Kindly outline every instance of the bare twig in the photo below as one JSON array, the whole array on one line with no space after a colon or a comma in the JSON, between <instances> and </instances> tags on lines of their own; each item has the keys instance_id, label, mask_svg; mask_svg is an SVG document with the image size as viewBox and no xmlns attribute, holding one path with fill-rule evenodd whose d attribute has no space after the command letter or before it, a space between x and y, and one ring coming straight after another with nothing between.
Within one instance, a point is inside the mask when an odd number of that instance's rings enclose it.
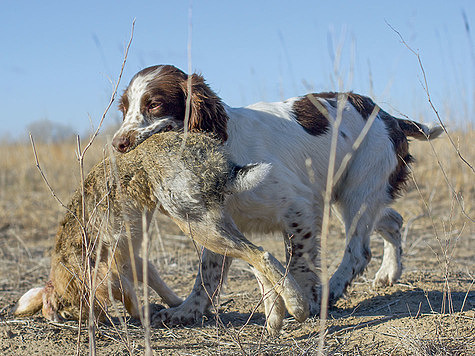
<instances>
[{"instance_id":1,"label":"bare twig","mask_svg":"<svg viewBox=\"0 0 475 356\"><path fill-rule=\"evenodd\" d=\"M422 73L424 82L422 86L426 94L428 101L438 120L441 126L447 135L448 138L459 158L471 169L472 173L475 173L473 166L463 157L460 151L455 144L451 136L447 130L446 127L432 101L424 68L422 62L421 58L418 52L411 48L404 39L402 35L387 22L386 22L389 27L400 37L401 41L406 47L412 53L416 56ZM436 156L438 165L442 172L447 185L460 206L462 212L465 217L472 222L475 222L475 220L473 217L469 216L465 209L463 201L450 182L448 178L447 174L431 141L428 140L433 152Z\"/></svg>"},{"instance_id":2,"label":"bare twig","mask_svg":"<svg viewBox=\"0 0 475 356\"><path fill-rule=\"evenodd\" d=\"M337 115L333 127L327 175L326 188L324 194L324 207L322 224L320 257L322 262L320 267L321 271L321 300L320 323L318 355L323 355L325 335L326 335L326 322L328 314L329 290L329 285L328 272L326 264L327 250L327 241L329 232L331 203L331 197L333 189L335 168L336 148L338 140L339 128L343 115L343 109L346 103L347 95L343 94L338 96Z\"/></svg>"},{"instance_id":3,"label":"bare twig","mask_svg":"<svg viewBox=\"0 0 475 356\"><path fill-rule=\"evenodd\" d=\"M66 210L73 215L73 216L80 224L80 221L76 215L66 206L56 194L55 192L49 183L40 165L37 153L36 148L33 137L30 132L29 136L33 151L35 160L35 164L40 173L41 176L43 180L47 186L50 192L57 202Z\"/></svg>"},{"instance_id":4,"label":"bare twig","mask_svg":"<svg viewBox=\"0 0 475 356\"><path fill-rule=\"evenodd\" d=\"M431 99L430 91L429 90L428 83L424 67L419 53L409 46L400 32L396 30L393 26L386 21L386 23L399 37L401 41L408 50L416 56L423 78L424 83L423 84L423 88L426 94L429 103L431 108L434 112L441 126L447 135L450 142L457 154L460 159L472 170L472 173L475 173L475 170L472 164L469 163L462 155L460 151L453 140L440 116L438 111L435 107Z\"/></svg>"},{"instance_id":5,"label":"bare twig","mask_svg":"<svg viewBox=\"0 0 475 356\"><path fill-rule=\"evenodd\" d=\"M142 216L142 225L143 233L142 248L143 270L144 301L143 319L145 346L145 355L148 356L154 355L151 346L151 339L150 316L150 311L148 289L148 269L149 247L149 237L147 229L148 224L147 223L146 213L144 212Z\"/></svg>"},{"instance_id":6,"label":"bare twig","mask_svg":"<svg viewBox=\"0 0 475 356\"><path fill-rule=\"evenodd\" d=\"M189 122L192 108L191 109L192 91L192 82L193 78L192 71L192 3L190 0L190 4L188 10L188 31L187 54L188 69L187 88L187 92L185 112L184 121L184 129L183 142L180 149L181 153L184 150L185 144L187 138Z\"/></svg>"},{"instance_id":7,"label":"bare twig","mask_svg":"<svg viewBox=\"0 0 475 356\"><path fill-rule=\"evenodd\" d=\"M102 126L104 120L114 101L118 91L118 87L120 83L128 56L128 53L134 36L135 18L132 23L132 27L130 37L126 47L124 55L123 60L119 74L118 79L116 82L114 89L109 102L107 106L102 115L101 119L97 128L93 135L91 137L88 143L84 148L85 149L81 152L81 156L83 156L92 144L99 132Z\"/></svg>"}]
</instances>

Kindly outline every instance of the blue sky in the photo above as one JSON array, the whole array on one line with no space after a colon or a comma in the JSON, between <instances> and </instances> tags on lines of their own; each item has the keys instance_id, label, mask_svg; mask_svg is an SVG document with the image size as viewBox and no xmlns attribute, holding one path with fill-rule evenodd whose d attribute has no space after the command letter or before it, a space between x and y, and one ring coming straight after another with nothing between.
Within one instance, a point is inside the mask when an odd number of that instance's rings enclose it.
<instances>
[{"instance_id":1,"label":"blue sky","mask_svg":"<svg viewBox=\"0 0 475 356\"><path fill-rule=\"evenodd\" d=\"M192 69L204 75L210 85L229 105L240 106L259 101L276 101L308 92L345 89L372 96L383 108L395 114L402 113L419 120L434 121L421 84L421 76L416 57L403 45L388 23L401 33L409 45L420 53L429 82L429 87L435 104L447 120L459 123L474 122L475 52L474 48L475 4L474 0L388 1L205 1L193 0L192 5ZM25 138L27 124L44 118L68 125L83 134L97 123L108 101L119 72L125 47L130 34L132 21L136 19L135 33L120 89L121 93L135 72L149 65L171 63L187 71L187 49L190 1L25 1L1 0L0 5L0 53L1 137ZM119 118L115 104L105 124L116 122ZM342 54L338 72L334 68L339 48ZM463 13L470 27L468 33Z\"/></svg>"}]
</instances>

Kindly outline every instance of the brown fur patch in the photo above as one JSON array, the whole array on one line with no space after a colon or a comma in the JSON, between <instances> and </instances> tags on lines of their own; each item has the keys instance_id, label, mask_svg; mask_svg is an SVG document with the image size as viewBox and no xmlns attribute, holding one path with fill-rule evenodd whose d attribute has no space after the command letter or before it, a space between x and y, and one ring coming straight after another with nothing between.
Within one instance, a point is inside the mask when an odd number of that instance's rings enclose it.
<instances>
[{"instance_id":1,"label":"brown fur patch","mask_svg":"<svg viewBox=\"0 0 475 356\"><path fill-rule=\"evenodd\" d=\"M119 105L118 106L119 110L123 113L124 116L127 111L128 111L129 105L129 101L127 95L125 90L119 101Z\"/></svg>"},{"instance_id":2,"label":"brown fur patch","mask_svg":"<svg viewBox=\"0 0 475 356\"><path fill-rule=\"evenodd\" d=\"M167 65L162 67L159 73L148 85L146 91L142 97L140 105L141 111L143 113L150 118L156 117L171 116L177 119L184 120L185 110L185 94L183 91L180 83L187 80L187 75L176 67ZM150 110L148 107L151 102L157 102L161 104L160 107L154 110Z\"/></svg>"},{"instance_id":3,"label":"brown fur patch","mask_svg":"<svg viewBox=\"0 0 475 356\"><path fill-rule=\"evenodd\" d=\"M316 136L326 132L328 124L327 118L328 112L321 112L319 107L318 107L312 102L318 98L324 99L330 106L336 109L338 106L338 100L345 101L343 105L349 102L366 121L377 107L379 111L379 107L368 97L349 92L344 93L332 92L323 92L319 93L309 94L294 104L294 111L296 114L297 119L304 129L309 133ZM308 95L312 95L313 98L309 98ZM324 104L321 105L325 108Z\"/></svg>"},{"instance_id":4,"label":"brown fur patch","mask_svg":"<svg viewBox=\"0 0 475 356\"><path fill-rule=\"evenodd\" d=\"M344 93L353 107L357 110L360 115L366 120L373 114L378 114L383 121L388 131L388 134L392 142L398 161L396 169L391 174L389 178L389 185L388 192L392 198L397 197L400 192L404 187L409 175L409 170L408 165L413 161L413 157L409 154L408 147L407 136L406 130L410 136L423 135L418 126L408 120L399 120L393 117L376 105L371 98L350 92ZM326 99L338 99L338 93L329 92L319 94L319 97Z\"/></svg>"},{"instance_id":5,"label":"brown fur patch","mask_svg":"<svg viewBox=\"0 0 475 356\"><path fill-rule=\"evenodd\" d=\"M418 123L410 120L400 119L398 119L398 123L400 127L406 136L410 136L417 139L421 139L423 140L428 139L428 136L425 134L421 124Z\"/></svg>"},{"instance_id":6,"label":"brown fur patch","mask_svg":"<svg viewBox=\"0 0 475 356\"><path fill-rule=\"evenodd\" d=\"M397 119L393 117L383 110L379 110L379 116L383 121L386 127L389 136L393 144L397 159L397 165L395 169L391 174L389 178L389 185L388 192L393 199L397 197L406 184L409 174L409 170L408 165L413 162L413 157L409 154L407 138L403 131L400 127Z\"/></svg>"},{"instance_id":7,"label":"brown fur patch","mask_svg":"<svg viewBox=\"0 0 475 356\"><path fill-rule=\"evenodd\" d=\"M339 93L337 92L319 92L321 93L317 93L311 94L315 97L324 99L328 100L328 103L335 108L337 107L337 101Z\"/></svg>"},{"instance_id":8,"label":"brown fur patch","mask_svg":"<svg viewBox=\"0 0 475 356\"><path fill-rule=\"evenodd\" d=\"M193 132L207 132L212 134L223 142L227 140L227 123L228 117L220 98L216 95L206 83L202 76L194 73L191 77L191 110L188 125L188 129ZM182 90L189 95L188 90L188 79L181 82Z\"/></svg>"},{"instance_id":9,"label":"brown fur patch","mask_svg":"<svg viewBox=\"0 0 475 356\"><path fill-rule=\"evenodd\" d=\"M375 104L371 98L353 93L321 92L323 93L311 94L314 98L321 98L326 100L328 104L336 108L340 96L343 95L347 97L347 101L355 108L362 117L366 120L373 114L379 114L387 129L397 157L398 162L396 168L389 177L389 187L388 192L392 198L397 197L407 181L409 173L408 165L413 161L413 157L409 154L408 147L407 135L417 138L424 135L421 131L421 127L412 121L396 119L380 108ZM327 112L323 113L317 108L307 96L294 103L293 109L296 115L297 120L308 133L316 136L326 132L328 124L326 117Z\"/></svg>"},{"instance_id":10,"label":"brown fur patch","mask_svg":"<svg viewBox=\"0 0 475 356\"><path fill-rule=\"evenodd\" d=\"M348 100L366 121L369 117L370 117L374 110L376 115L378 111L375 111L376 104L373 101L373 100L368 97L349 92L350 93L346 93L348 97Z\"/></svg>"},{"instance_id":11,"label":"brown fur patch","mask_svg":"<svg viewBox=\"0 0 475 356\"><path fill-rule=\"evenodd\" d=\"M323 134L327 132L329 124L327 117L328 117L328 112L323 104L319 107L313 103L319 96L319 94L309 94L296 101L293 105L292 110L298 123L303 127L306 132L314 136L318 136Z\"/></svg>"}]
</instances>

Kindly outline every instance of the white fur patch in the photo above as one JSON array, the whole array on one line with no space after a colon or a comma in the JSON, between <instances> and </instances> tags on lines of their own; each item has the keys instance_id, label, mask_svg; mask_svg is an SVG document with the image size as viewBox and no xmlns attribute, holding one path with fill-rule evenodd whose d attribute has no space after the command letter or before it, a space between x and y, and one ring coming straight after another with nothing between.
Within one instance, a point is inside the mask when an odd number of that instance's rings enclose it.
<instances>
[{"instance_id":1,"label":"white fur patch","mask_svg":"<svg viewBox=\"0 0 475 356\"><path fill-rule=\"evenodd\" d=\"M162 68L158 67L157 69L146 74L137 76L130 84L127 90L127 97L129 102L129 106L122 125L119 130L115 133L114 137L118 137L130 131L137 131L141 130L144 132L148 132L154 128L149 126L158 125L158 123L154 123L151 125L147 125L145 118L141 112L140 105L142 97L146 91L149 84L154 78L160 74Z\"/></svg>"},{"instance_id":2,"label":"white fur patch","mask_svg":"<svg viewBox=\"0 0 475 356\"><path fill-rule=\"evenodd\" d=\"M11 312L16 315L28 314L32 314L40 310L43 304L43 292L44 288L39 287L31 289L22 296L17 303Z\"/></svg>"},{"instance_id":3,"label":"white fur patch","mask_svg":"<svg viewBox=\"0 0 475 356\"><path fill-rule=\"evenodd\" d=\"M435 126L429 127L429 131L427 132L426 133L429 139L433 139L437 137L443 133L444 131L442 127L438 125L433 125Z\"/></svg>"},{"instance_id":4,"label":"white fur patch","mask_svg":"<svg viewBox=\"0 0 475 356\"><path fill-rule=\"evenodd\" d=\"M268 175L273 165L266 163L258 163L260 164L250 165L244 166L238 173L232 187L235 192L240 192L253 189L261 183Z\"/></svg>"}]
</instances>

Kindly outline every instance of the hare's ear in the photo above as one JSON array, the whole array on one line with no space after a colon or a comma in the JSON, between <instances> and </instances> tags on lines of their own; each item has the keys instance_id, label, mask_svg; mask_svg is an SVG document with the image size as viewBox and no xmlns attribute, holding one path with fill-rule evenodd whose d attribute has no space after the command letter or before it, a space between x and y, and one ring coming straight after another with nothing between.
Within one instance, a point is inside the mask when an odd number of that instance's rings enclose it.
<instances>
[{"instance_id":1,"label":"hare's ear","mask_svg":"<svg viewBox=\"0 0 475 356\"><path fill-rule=\"evenodd\" d=\"M34 288L26 292L15 305L11 312L17 316L29 316L34 314L42 309L43 305L43 300L44 288Z\"/></svg>"},{"instance_id":2,"label":"hare's ear","mask_svg":"<svg viewBox=\"0 0 475 356\"><path fill-rule=\"evenodd\" d=\"M228 188L230 188L231 193L237 193L252 189L263 182L269 174L272 167L270 163L260 163L256 164L251 164L243 166L235 166L232 173L230 182L228 182Z\"/></svg>"}]
</instances>

